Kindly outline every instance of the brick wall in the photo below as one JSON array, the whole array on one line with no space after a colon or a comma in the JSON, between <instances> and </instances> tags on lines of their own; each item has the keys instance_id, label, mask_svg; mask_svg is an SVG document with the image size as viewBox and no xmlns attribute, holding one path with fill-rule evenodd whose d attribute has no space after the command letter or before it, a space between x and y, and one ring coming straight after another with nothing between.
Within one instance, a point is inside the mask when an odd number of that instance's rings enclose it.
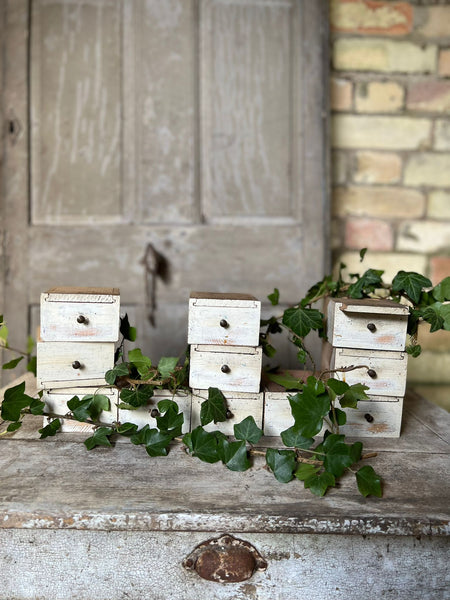
<instances>
[{"instance_id":1,"label":"brick wall","mask_svg":"<svg viewBox=\"0 0 450 600\"><path fill-rule=\"evenodd\" d=\"M423 272L435 283L450 274L450 3L423 1L398 2L375 0L330 0L332 74L331 79L333 194L332 239L335 263L346 262L349 272L361 271L358 249L365 247L369 249L365 262L367 266L385 269L387 279L401 269ZM409 380L412 385L450 410L450 332L441 332L430 335L424 329L419 337L424 351L419 359L410 359Z\"/></svg>"}]
</instances>

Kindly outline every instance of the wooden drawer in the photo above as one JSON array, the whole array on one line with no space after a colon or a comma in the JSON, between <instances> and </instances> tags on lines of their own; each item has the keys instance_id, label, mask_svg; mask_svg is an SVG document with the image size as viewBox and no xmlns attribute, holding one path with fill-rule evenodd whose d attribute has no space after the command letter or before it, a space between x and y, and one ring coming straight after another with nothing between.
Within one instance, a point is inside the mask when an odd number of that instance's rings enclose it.
<instances>
[{"instance_id":1,"label":"wooden drawer","mask_svg":"<svg viewBox=\"0 0 450 600\"><path fill-rule=\"evenodd\" d=\"M227 421L209 424L204 427L206 431L218 430L227 435L234 435L234 425L240 422L248 416L253 416L258 427L262 428L263 418L263 393L247 393L225 392L228 409L232 415ZM201 424L200 417L201 404L208 398L208 394L207 390L193 390L192 397L192 416L191 429L194 429Z\"/></svg>"},{"instance_id":2,"label":"wooden drawer","mask_svg":"<svg viewBox=\"0 0 450 600\"><path fill-rule=\"evenodd\" d=\"M327 329L329 342L335 347L355 348L381 350L401 351L405 349L407 322L409 311L407 307L391 301L376 300L330 299L328 306L328 320Z\"/></svg>"},{"instance_id":3,"label":"wooden drawer","mask_svg":"<svg viewBox=\"0 0 450 600\"><path fill-rule=\"evenodd\" d=\"M191 394L180 392L174 395L166 390L155 390L154 395L148 404L135 410L118 409L118 421L122 424L126 422L137 424L139 430L148 424L150 428L157 426L156 418L151 416L152 410L157 408L157 404L162 400L166 399L175 401L178 405L180 410L184 416L184 421L182 429L183 434L190 430L191 418Z\"/></svg>"},{"instance_id":4,"label":"wooden drawer","mask_svg":"<svg viewBox=\"0 0 450 600\"><path fill-rule=\"evenodd\" d=\"M401 426L403 398L399 397L375 396L370 396L370 400L358 402L358 409L348 408L344 409L347 415L347 424L340 427L340 432L352 437L399 437ZM264 399L264 436L278 436L285 430L294 425L294 420L292 416L288 396L296 392L265 392ZM325 428L317 435L322 436Z\"/></svg>"},{"instance_id":5,"label":"wooden drawer","mask_svg":"<svg viewBox=\"0 0 450 600\"><path fill-rule=\"evenodd\" d=\"M192 292L189 303L188 344L205 344L243 346L257 346L259 342L260 319L261 303L253 296L242 294L225 294Z\"/></svg>"},{"instance_id":6,"label":"wooden drawer","mask_svg":"<svg viewBox=\"0 0 450 600\"><path fill-rule=\"evenodd\" d=\"M343 373L336 373L336 377L344 380L350 385L360 382L369 387L368 394L388 396L403 396L405 392L407 364L407 354L403 352L388 352L337 348L333 350L331 361L331 368L340 368L359 365L364 365L363 368Z\"/></svg>"},{"instance_id":7,"label":"wooden drawer","mask_svg":"<svg viewBox=\"0 0 450 600\"><path fill-rule=\"evenodd\" d=\"M190 353L190 373L189 384L191 388L206 389L210 387L216 387L223 391L259 392L261 375L262 359L262 349L258 347L242 347L236 346L232 347L208 345L192 345Z\"/></svg>"},{"instance_id":8,"label":"wooden drawer","mask_svg":"<svg viewBox=\"0 0 450 600\"><path fill-rule=\"evenodd\" d=\"M102 411L99 417L99 422L109 425L117 421L117 411L118 391L114 388L103 388L93 387L91 388L79 387L77 388L71 388L44 390L42 399L45 403L45 410L60 416L59 419L61 423L61 432L89 432L94 430L94 426L88 423L83 423L75 420L60 418L70 412L66 404L76 395L81 399L86 395L98 393L107 396L110 400L110 411ZM51 417L44 417L44 427L54 419Z\"/></svg>"},{"instance_id":9,"label":"wooden drawer","mask_svg":"<svg viewBox=\"0 0 450 600\"><path fill-rule=\"evenodd\" d=\"M37 380L38 386L45 389L62 388L77 386L90 386L105 385L104 373L114 367L114 358L115 344L108 342L37 342ZM80 367L75 367L78 361Z\"/></svg>"},{"instance_id":10,"label":"wooden drawer","mask_svg":"<svg viewBox=\"0 0 450 600\"><path fill-rule=\"evenodd\" d=\"M108 341L113 342L117 341L119 336L120 310L120 301L119 290L115 288L54 288L41 295L41 326L40 333L42 341Z\"/></svg>"}]
</instances>

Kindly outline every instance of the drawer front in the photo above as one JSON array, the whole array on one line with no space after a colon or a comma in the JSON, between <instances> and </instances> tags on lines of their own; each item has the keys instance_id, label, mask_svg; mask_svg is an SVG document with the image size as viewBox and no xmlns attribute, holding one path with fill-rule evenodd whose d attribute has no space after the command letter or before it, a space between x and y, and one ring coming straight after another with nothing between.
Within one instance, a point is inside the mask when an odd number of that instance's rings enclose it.
<instances>
[{"instance_id":1,"label":"drawer front","mask_svg":"<svg viewBox=\"0 0 450 600\"><path fill-rule=\"evenodd\" d=\"M254 394L248 393L224 393L227 403L227 407L232 416L224 422L211 423L203 427L208 431L218 430L227 435L234 435L234 425L239 423L248 416L253 416L258 427L262 428L263 418L263 393L258 393ZM195 429L199 425L201 425L200 418L201 404L207 399L208 395L207 390L193 390L192 397L192 416L191 429Z\"/></svg>"},{"instance_id":2,"label":"drawer front","mask_svg":"<svg viewBox=\"0 0 450 600\"><path fill-rule=\"evenodd\" d=\"M120 319L120 296L91 296L92 300L87 303L86 299L90 296L82 296L83 301L78 300L76 294L71 301L61 301L61 295L45 293L41 295L41 328L40 333L42 341L105 341L114 342L118 340Z\"/></svg>"},{"instance_id":3,"label":"drawer front","mask_svg":"<svg viewBox=\"0 0 450 600\"><path fill-rule=\"evenodd\" d=\"M202 344L244 346L255 346L259 345L260 313L261 305L259 301L248 301L241 306L228 302L232 305L205 305L205 300L191 298L189 304L188 339L188 344Z\"/></svg>"},{"instance_id":4,"label":"drawer front","mask_svg":"<svg viewBox=\"0 0 450 600\"><path fill-rule=\"evenodd\" d=\"M83 342L38 342L37 347L37 381L39 386L45 389L60 388L79 386L88 386L105 385L104 373L114 366L114 353L115 347L114 343L102 342L91 343Z\"/></svg>"},{"instance_id":5,"label":"drawer front","mask_svg":"<svg viewBox=\"0 0 450 600\"><path fill-rule=\"evenodd\" d=\"M156 390L155 395L151 398L149 403L134 410L118 409L118 421L123 424L127 422L136 424L140 430L147 424L151 428L157 427L157 423L156 418L151 415L152 410L157 408L157 404L162 400L166 399L175 401L179 407L179 411L183 413L184 417L184 422L182 428L182 434L186 433L190 430L191 418L191 394L178 393L174 395L160 390Z\"/></svg>"},{"instance_id":6,"label":"drawer front","mask_svg":"<svg viewBox=\"0 0 450 600\"><path fill-rule=\"evenodd\" d=\"M259 392L260 387L262 360L262 348L225 347L215 346L193 345L190 351L190 376L189 383L191 388L206 389L210 387L216 387L223 391Z\"/></svg>"},{"instance_id":7,"label":"drawer front","mask_svg":"<svg viewBox=\"0 0 450 600\"><path fill-rule=\"evenodd\" d=\"M328 308L328 339L331 344L336 347L397 351L405 350L408 308L400 306L396 308L394 314L382 313L383 307L379 307L379 312L373 312L377 307L365 307L361 305L348 305L338 302L330 302Z\"/></svg>"},{"instance_id":8,"label":"drawer front","mask_svg":"<svg viewBox=\"0 0 450 600\"><path fill-rule=\"evenodd\" d=\"M335 373L337 378L344 379L350 385L360 382L369 387L368 394L387 396L404 396L406 385L407 356L406 352L379 352L363 350L343 349L338 348L333 351L331 363L331 368L342 368L360 365L365 365L361 368L343 373Z\"/></svg>"}]
</instances>

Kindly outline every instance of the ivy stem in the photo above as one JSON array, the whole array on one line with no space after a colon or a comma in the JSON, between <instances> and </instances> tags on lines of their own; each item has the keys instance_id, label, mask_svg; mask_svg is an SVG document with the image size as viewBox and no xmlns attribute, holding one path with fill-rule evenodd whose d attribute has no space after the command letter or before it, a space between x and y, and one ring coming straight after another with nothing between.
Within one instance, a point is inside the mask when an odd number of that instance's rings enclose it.
<instances>
[{"instance_id":1,"label":"ivy stem","mask_svg":"<svg viewBox=\"0 0 450 600\"><path fill-rule=\"evenodd\" d=\"M355 370L365 368L365 369L369 369L371 368L367 365L350 365L352 366L333 369L325 370L320 373L318 379L322 379L324 375L330 373L345 372L349 372Z\"/></svg>"}]
</instances>

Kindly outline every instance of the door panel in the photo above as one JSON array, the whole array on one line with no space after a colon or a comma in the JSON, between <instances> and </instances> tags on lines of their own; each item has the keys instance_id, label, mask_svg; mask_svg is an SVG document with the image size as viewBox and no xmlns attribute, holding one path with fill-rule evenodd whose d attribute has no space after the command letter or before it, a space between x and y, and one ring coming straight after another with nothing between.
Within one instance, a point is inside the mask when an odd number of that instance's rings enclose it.
<instances>
[{"instance_id":1,"label":"door panel","mask_svg":"<svg viewBox=\"0 0 450 600\"><path fill-rule=\"evenodd\" d=\"M176 353L185 346L188 297L191 290L249 292L263 300L277 286L286 305L293 302L328 269L327 224L328 220L325 127L326 90L325 85L326 3L294 0L35 0L7 0L6 11L7 30L4 111L14 108L21 120L22 134L13 142L5 137L3 230L4 236L4 310L19 345L23 344L35 315L41 292L52 286L65 285L120 287L123 304L133 312L139 332L138 345L156 360L161 354Z\"/></svg>"}]
</instances>

